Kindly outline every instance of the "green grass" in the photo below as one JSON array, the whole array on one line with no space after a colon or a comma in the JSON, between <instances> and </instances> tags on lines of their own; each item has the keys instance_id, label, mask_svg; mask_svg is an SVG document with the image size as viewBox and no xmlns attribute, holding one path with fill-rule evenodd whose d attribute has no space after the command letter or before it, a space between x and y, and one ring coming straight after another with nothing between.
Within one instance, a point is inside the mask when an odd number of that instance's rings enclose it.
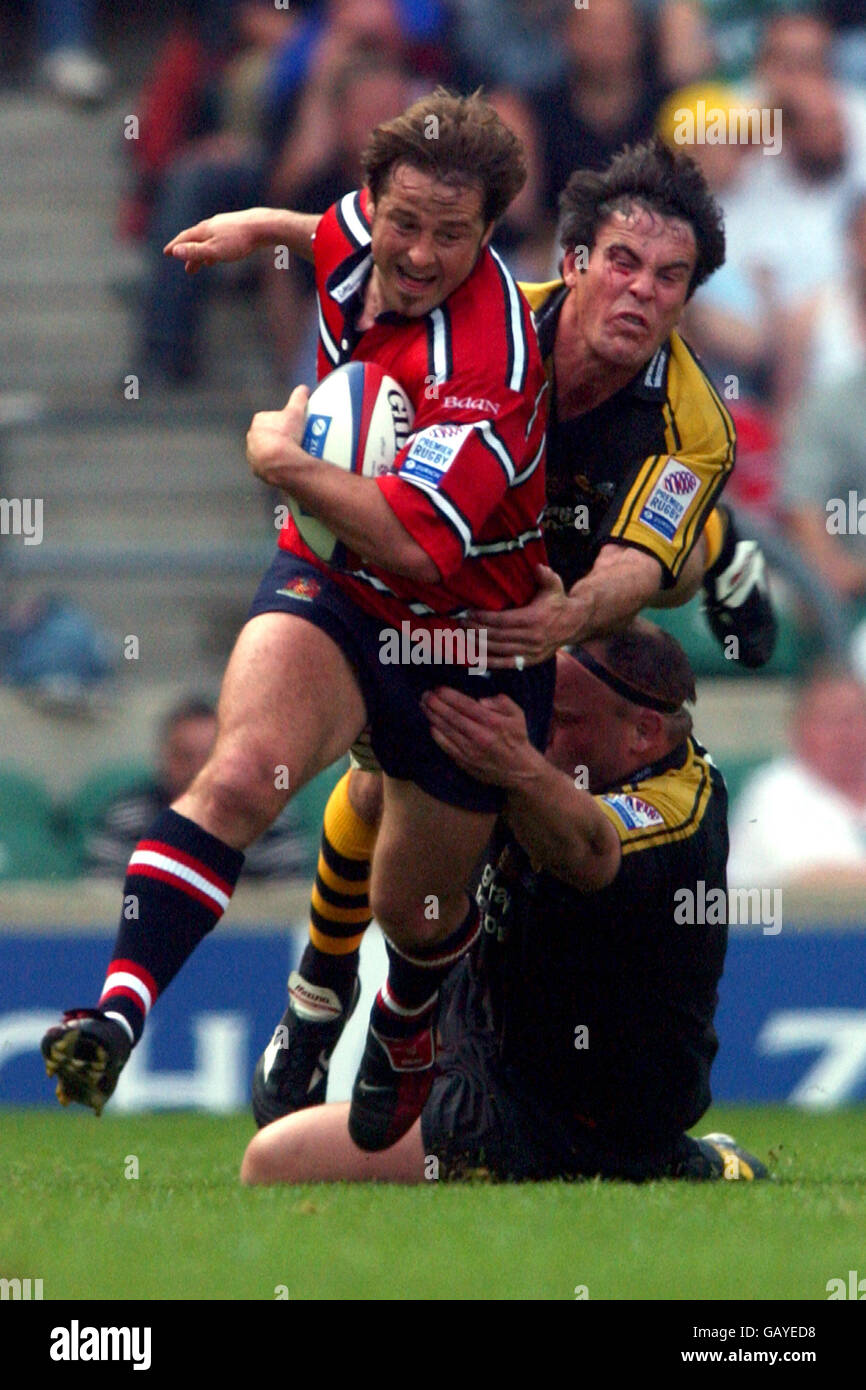
<instances>
[{"instance_id":1,"label":"green grass","mask_svg":"<svg viewBox=\"0 0 866 1390\"><path fill-rule=\"evenodd\" d=\"M286 1285L291 1299L573 1299L575 1286L587 1285L590 1299L826 1299L826 1281L856 1268L866 1275L866 1108L813 1116L783 1108L715 1108L698 1130L728 1129L757 1154L770 1157L775 1183L548 1184L515 1186L426 1184L419 1188L333 1185L244 1191L237 1182L238 1163L253 1126L244 1116L217 1119L189 1113L134 1117L10 1109L0 1113L0 1276L43 1278L45 1298L274 1299L277 1286ZM124 1177L127 1155L139 1158L139 1179Z\"/></svg>"}]
</instances>

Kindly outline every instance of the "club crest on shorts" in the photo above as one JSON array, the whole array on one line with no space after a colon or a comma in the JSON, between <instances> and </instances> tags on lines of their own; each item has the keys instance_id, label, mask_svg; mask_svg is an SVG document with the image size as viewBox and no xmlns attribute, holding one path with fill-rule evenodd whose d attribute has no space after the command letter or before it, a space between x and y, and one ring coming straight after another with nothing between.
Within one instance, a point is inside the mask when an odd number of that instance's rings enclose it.
<instances>
[{"instance_id":1,"label":"club crest on shorts","mask_svg":"<svg viewBox=\"0 0 866 1390\"><path fill-rule=\"evenodd\" d=\"M321 593L321 587L318 581L308 576L299 575L290 580L283 586L275 590L278 594L311 602Z\"/></svg>"}]
</instances>

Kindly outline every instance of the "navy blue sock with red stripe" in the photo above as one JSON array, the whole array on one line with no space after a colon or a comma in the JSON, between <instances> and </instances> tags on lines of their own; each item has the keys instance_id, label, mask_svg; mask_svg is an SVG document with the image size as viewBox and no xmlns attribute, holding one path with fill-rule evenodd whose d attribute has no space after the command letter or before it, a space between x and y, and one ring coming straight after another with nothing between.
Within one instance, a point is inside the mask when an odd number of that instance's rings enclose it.
<instances>
[{"instance_id":1,"label":"navy blue sock with red stripe","mask_svg":"<svg viewBox=\"0 0 866 1390\"><path fill-rule=\"evenodd\" d=\"M114 951L98 1007L125 1028L134 1044L138 1042L150 1009L200 942L211 931L227 907L244 862L244 855L171 809L159 814L131 857L124 886L124 905Z\"/></svg>"},{"instance_id":2,"label":"navy blue sock with red stripe","mask_svg":"<svg viewBox=\"0 0 866 1390\"><path fill-rule=\"evenodd\" d=\"M480 931L480 919L477 905L473 900L461 925L447 937L428 947L416 948L411 954L397 948L388 940L386 946L389 959L388 979L377 995L371 1014L371 1025L378 1034L391 1039L408 1037L429 1026L435 1014L440 986L461 957L472 947Z\"/></svg>"}]
</instances>

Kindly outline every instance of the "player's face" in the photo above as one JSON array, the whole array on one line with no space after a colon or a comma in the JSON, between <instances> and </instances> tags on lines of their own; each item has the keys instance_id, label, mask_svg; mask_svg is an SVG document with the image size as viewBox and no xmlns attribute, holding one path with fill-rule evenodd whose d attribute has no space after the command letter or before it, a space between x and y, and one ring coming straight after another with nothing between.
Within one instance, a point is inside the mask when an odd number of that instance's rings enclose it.
<instances>
[{"instance_id":1,"label":"player's face","mask_svg":"<svg viewBox=\"0 0 866 1390\"><path fill-rule=\"evenodd\" d=\"M375 282L385 309L411 317L421 317L443 302L470 274L479 254L489 240L493 227L483 222L481 189L476 185L456 186L444 183L410 165L398 165L372 211L372 248Z\"/></svg>"},{"instance_id":2,"label":"player's face","mask_svg":"<svg viewBox=\"0 0 866 1390\"><path fill-rule=\"evenodd\" d=\"M689 282L696 263L697 250L693 229L680 219L666 218L638 206L628 213L616 212L599 228L595 244L583 271L574 251L565 253L563 275L576 298L578 330L594 358L617 368L628 368L636 372L649 360L676 325L684 306Z\"/></svg>"},{"instance_id":3,"label":"player's face","mask_svg":"<svg viewBox=\"0 0 866 1390\"><path fill-rule=\"evenodd\" d=\"M629 769L629 743L633 727L628 717L628 705L572 657L560 652L557 656L557 671L551 732L546 754L547 760L576 779L579 769L587 768L589 789L607 786ZM585 786L586 780L575 783Z\"/></svg>"}]
</instances>

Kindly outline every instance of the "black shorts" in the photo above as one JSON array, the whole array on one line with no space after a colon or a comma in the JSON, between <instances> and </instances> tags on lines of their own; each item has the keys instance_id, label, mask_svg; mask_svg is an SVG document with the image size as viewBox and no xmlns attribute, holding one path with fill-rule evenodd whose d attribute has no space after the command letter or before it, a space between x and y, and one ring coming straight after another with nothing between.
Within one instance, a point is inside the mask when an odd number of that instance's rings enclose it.
<instances>
[{"instance_id":1,"label":"black shorts","mask_svg":"<svg viewBox=\"0 0 866 1390\"><path fill-rule=\"evenodd\" d=\"M331 637L353 667L366 706L373 749L386 775L413 782L436 799L465 809L495 813L504 805L505 791L478 781L459 769L433 740L419 699L426 690L441 685L454 687L476 699L506 693L524 710L530 741L542 750L546 745L552 708L555 667L554 658L522 671L487 671L484 675L472 674L464 667L446 664L387 664L382 662L382 634L387 621L363 612L326 574L294 554L280 549L258 588L247 617L277 611L294 614L319 627Z\"/></svg>"},{"instance_id":2,"label":"black shorts","mask_svg":"<svg viewBox=\"0 0 866 1390\"><path fill-rule=\"evenodd\" d=\"M458 964L443 988L439 1028L441 1043L433 1087L420 1119L424 1154L438 1158L440 1179L487 1177L499 1180L550 1180L600 1176L640 1182L665 1176L685 1175L701 1152L694 1140L683 1134L662 1137L636 1136L632 1143L601 1141L593 1131L545 1103L502 1063L491 1017L490 999L479 970L479 955L477 949Z\"/></svg>"}]
</instances>

